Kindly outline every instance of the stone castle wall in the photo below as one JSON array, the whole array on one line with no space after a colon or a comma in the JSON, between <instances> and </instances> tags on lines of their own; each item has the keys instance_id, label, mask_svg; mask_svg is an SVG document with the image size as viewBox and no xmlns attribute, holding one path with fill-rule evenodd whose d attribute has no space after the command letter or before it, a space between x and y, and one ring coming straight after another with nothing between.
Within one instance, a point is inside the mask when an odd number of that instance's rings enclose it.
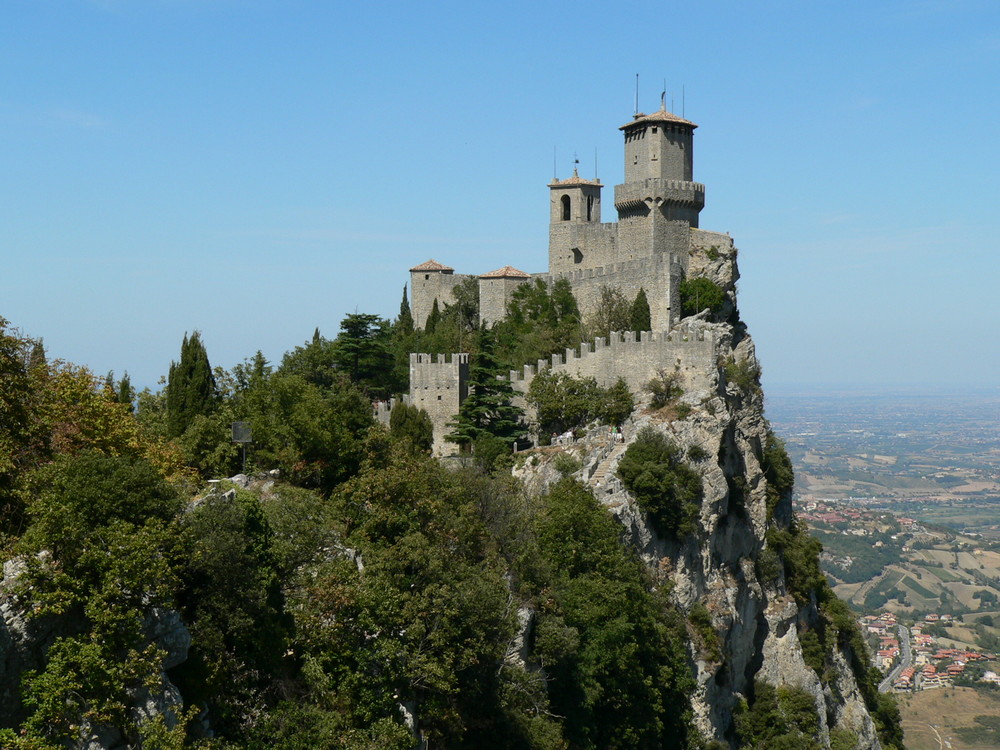
<instances>
[{"instance_id":1,"label":"stone castle wall","mask_svg":"<svg viewBox=\"0 0 1000 750\"><path fill-rule=\"evenodd\" d=\"M652 329L658 331L667 329L679 316L679 287L682 269L676 261L680 257L670 254L659 254L649 257L612 263L602 267L580 269L557 273L533 274L533 279L542 279L550 286L561 278L570 282L582 316L586 319L595 312L601 298L601 290L606 287L619 289L627 300L632 301L641 288L645 291L650 307Z\"/></svg>"},{"instance_id":2,"label":"stone castle wall","mask_svg":"<svg viewBox=\"0 0 1000 750\"><path fill-rule=\"evenodd\" d=\"M435 355L420 353L411 353L409 366L410 378L410 389L408 403L426 411L434 426L433 454L437 456L457 454L457 445L445 441L444 436L451 430L446 426L459 412L460 406L468 394L469 353L441 354Z\"/></svg>"},{"instance_id":3,"label":"stone castle wall","mask_svg":"<svg viewBox=\"0 0 1000 750\"><path fill-rule=\"evenodd\" d=\"M613 332L607 340L602 337L540 360L534 365L525 365L521 370L511 370L508 376L516 391L526 393L534 377L540 372L547 369L554 373L565 373L573 377L593 377L601 387L610 387L620 378L624 380L633 394L641 394L647 383L662 371L678 372L684 391L700 391L713 390L717 383L709 381L710 375L718 370L719 346L714 327L699 320L694 320L672 331L646 331L637 336L632 332Z\"/></svg>"},{"instance_id":4,"label":"stone castle wall","mask_svg":"<svg viewBox=\"0 0 1000 750\"><path fill-rule=\"evenodd\" d=\"M476 275L445 273L438 271L420 272L416 271L410 273L410 305L415 327L424 329L428 317L432 311L434 299L438 300L439 310L443 312L444 303L452 304L454 300L452 289L467 279L477 279Z\"/></svg>"},{"instance_id":5,"label":"stone castle wall","mask_svg":"<svg viewBox=\"0 0 1000 750\"><path fill-rule=\"evenodd\" d=\"M648 382L663 371L679 373L681 385L686 392L711 392L718 386L711 376L718 371L720 344L714 327L697 318L671 331L632 333L614 333L606 340L601 337L517 370L510 371L508 377L516 393L514 404L526 409L525 396L534 377L544 369L577 377L592 377L603 387L611 386L621 377L634 395L640 395ZM438 457L458 453L458 446L443 439L452 429L448 425L458 412L460 403L468 393L468 354L436 355L414 353L410 355L411 390L408 402L428 412L434 428L433 454Z\"/></svg>"}]
</instances>

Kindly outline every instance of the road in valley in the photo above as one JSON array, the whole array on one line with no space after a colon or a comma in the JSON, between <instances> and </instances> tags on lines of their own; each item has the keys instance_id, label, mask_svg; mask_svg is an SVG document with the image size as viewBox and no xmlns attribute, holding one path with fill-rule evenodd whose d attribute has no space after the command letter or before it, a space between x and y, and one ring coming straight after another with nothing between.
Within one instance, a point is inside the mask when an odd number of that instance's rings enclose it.
<instances>
[{"instance_id":1,"label":"road in valley","mask_svg":"<svg viewBox=\"0 0 1000 750\"><path fill-rule=\"evenodd\" d=\"M908 628L900 623L897 627L901 653L899 662L896 665L879 685L878 690L882 693L888 692L892 687L893 682L897 679L903 670L912 665L912 657L909 634Z\"/></svg>"}]
</instances>

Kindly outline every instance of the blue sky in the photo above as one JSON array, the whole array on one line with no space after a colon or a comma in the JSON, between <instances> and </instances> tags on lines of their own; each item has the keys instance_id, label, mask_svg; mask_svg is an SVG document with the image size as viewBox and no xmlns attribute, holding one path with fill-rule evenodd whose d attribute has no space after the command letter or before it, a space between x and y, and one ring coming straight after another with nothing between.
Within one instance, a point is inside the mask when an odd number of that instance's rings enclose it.
<instances>
[{"instance_id":1,"label":"blue sky","mask_svg":"<svg viewBox=\"0 0 1000 750\"><path fill-rule=\"evenodd\" d=\"M177 355L184 332L201 329L212 363L230 368L259 349L274 362L317 328L333 337L344 314L356 311L395 316L408 268L431 257L471 274L510 264L530 272L545 270L553 147L560 177L569 176L577 152L584 177L597 173L607 186L623 179L621 126L632 114L635 74L640 73L640 109L656 109L664 78L673 109L696 121L695 178L707 186L702 228L732 233L740 250L740 305L763 362L766 386L945 387L997 385L1000 356L996 345L1000 176L1000 5L990 0L847 2L550 3L388 2L353 3L294 0L2 0L0 12L0 314L29 335L43 337L50 354L153 386Z\"/></svg>"}]
</instances>

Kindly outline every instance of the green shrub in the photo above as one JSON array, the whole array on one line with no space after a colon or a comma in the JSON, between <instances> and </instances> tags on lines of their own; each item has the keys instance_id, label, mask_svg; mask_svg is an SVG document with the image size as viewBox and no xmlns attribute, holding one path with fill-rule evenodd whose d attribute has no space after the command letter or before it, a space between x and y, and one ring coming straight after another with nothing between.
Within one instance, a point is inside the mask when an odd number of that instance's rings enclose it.
<instances>
[{"instance_id":1,"label":"green shrub","mask_svg":"<svg viewBox=\"0 0 1000 750\"><path fill-rule=\"evenodd\" d=\"M783 441L768 428L762 459L762 464L767 484L766 493L768 518L771 518L780 500L790 494L794 485L794 470Z\"/></svg>"},{"instance_id":2,"label":"green shrub","mask_svg":"<svg viewBox=\"0 0 1000 750\"><path fill-rule=\"evenodd\" d=\"M675 401L684 393L679 383L680 379L679 372L662 369L657 375L646 384L645 389L651 396L651 407L655 409L661 408Z\"/></svg>"},{"instance_id":3,"label":"green shrub","mask_svg":"<svg viewBox=\"0 0 1000 750\"><path fill-rule=\"evenodd\" d=\"M723 659L721 644L713 624L711 615L706 606L701 602L696 602L688 612L688 620L692 627L695 637L695 644L705 659L714 663L721 663Z\"/></svg>"},{"instance_id":4,"label":"green shrub","mask_svg":"<svg viewBox=\"0 0 1000 750\"><path fill-rule=\"evenodd\" d=\"M761 372L758 364L749 360L742 360L738 362L731 356L724 364L724 369L727 381L736 385L739 390L748 395L760 391L760 378Z\"/></svg>"},{"instance_id":5,"label":"green shrub","mask_svg":"<svg viewBox=\"0 0 1000 750\"><path fill-rule=\"evenodd\" d=\"M566 453L560 453L553 461L554 468L564 477L571 475L581 468L581 463L578 459L571 455Z\"/></svg>"},{"instance_id":6,"label":"green shrub","mask_svg":"<svg viewBox=\"0 0 1000 750\"><path fill-rule=\"evenodd\" d=\"M641 509L650 515L659 534L680 538L696 531L702 495L700 475L684 463L682 450L659 432L651 428L644 428L627 450L619 463L618 476L635 498Z\"/></svg>"},{"instance_id":7,"label":"green shrub","mask_svg":"<svg viewBox=\"0 0 1000 750\"><path fill-rule=\"evenodd\" d=\"M621 424L630 416L634 408L634 401L626 383L621 377L611 388L602 388L593 377L576 378L564 373L544 371L533 379L527 395L528 401L536 407L540 435L544 436L553 432L560 433L570 429L577 429L596 419L615 425Z\"/></svg>"},{"instance_id":8,"label":"green shrub","mask_svg":"<svg viewBox=\"0 0 1000 750\"><path fill-rule=\"evenodd\" d=\"M718 313L722 308L726 298L725 291L714 282L707 278L699 277L695 278L682 280L680 285L681 311L682 317L696 314L707 308L714 314Z\"/></svg>"}]
</instances>

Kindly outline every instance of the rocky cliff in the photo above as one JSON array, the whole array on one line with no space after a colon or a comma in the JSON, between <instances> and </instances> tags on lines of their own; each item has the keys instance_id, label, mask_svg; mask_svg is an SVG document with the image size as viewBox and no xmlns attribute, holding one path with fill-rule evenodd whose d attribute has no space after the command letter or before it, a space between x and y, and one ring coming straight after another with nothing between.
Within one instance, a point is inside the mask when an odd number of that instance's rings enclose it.
<instances>
[{"instance_id":1,"label":"rocky cliff","mask_svg":"<svg viewBox=\"0 0 1000 750\"><path fill-rule=\"evenodd\" d=\"M832 731L866 749L883 747L870 711L876 700L868 680L866 659L849 623L824 610L832 595L821 580L811 588L799 583L802 553L788 540L806 537L793 520L790 486L774 476L768 461L787 460L765 417L759 365L751 337L736 313L735 282L738 277L734 249L698 248L691 257L690 270L714 281L727 292L727 301L713 314L707 311L681 322L687 327L704 329L719 344L715 366L702 373L676 373L682 394L665 407L652 409L647 394L640 394L640 404L624 431L624 445L610 449L599 434L563 450L573 452L584 465L579 476L591 485L600 502L620 521L625 542L635 548L656 579L670 588L672 599L684 613L708 613L719 647L707 648L692 628L691 661L698 677L692 703L697 725L705 737L728 743L737 742L734 715L753 702L757 682L800 688L810 695L818 713L822 743L829 746ZM629 447L651 431L667 437L700 476L702 500L694 534L661 534L616 472ZM528 463L515 472L536 492L557 476L549 463ZM807 564L816 566L814 547L804 555ZM822 655L803 647L803 638L810 647L818 642Z\"/></svg>"}]
</instances>

